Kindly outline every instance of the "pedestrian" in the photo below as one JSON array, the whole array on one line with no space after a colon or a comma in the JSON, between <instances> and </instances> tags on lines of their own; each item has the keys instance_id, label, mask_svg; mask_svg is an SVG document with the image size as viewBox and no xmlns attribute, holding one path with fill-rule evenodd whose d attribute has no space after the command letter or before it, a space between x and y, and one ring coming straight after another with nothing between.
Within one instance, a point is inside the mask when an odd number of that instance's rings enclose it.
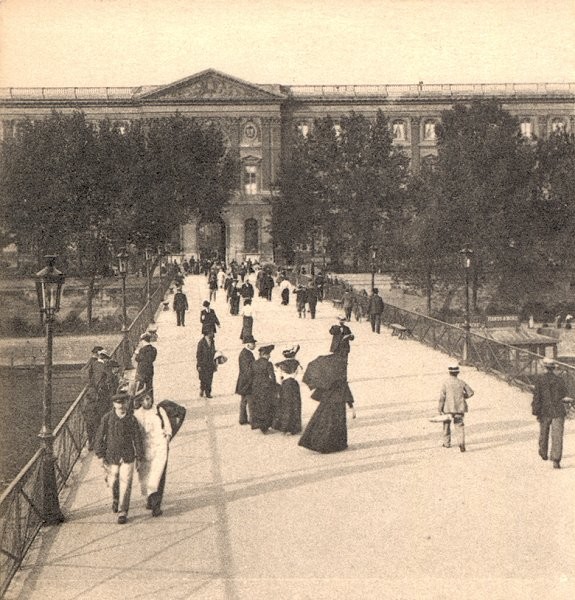
<instances>
[{"instance_id":1,"label":"pedestrian","mask_svg":"<svg viewBox=\"0 0 575 600\"><path fill-rule=\"evenodd\" d=\"M183 292L181 288L178 288L174 296L173 304L173 308L176 312L177 322L177 326L185 326L185 313L189 308L188 304L187 297Z\"/></svg>"},{"instance_id":2,"label":"pedestrian","mask_svg":"<svg viewBox=\"0 0 575 600\"><path fill-rule=\"evenodd\" d=\"M86 399L83 410L84 417L88 442L88 451L93 450L97 430L103 417L112 407L112 397L116 392L118 382L109 366L110 356L108 352L102 348L97 352L97 360L92 362L90 379L87 386Z\"/></svg>"},{"instance_id":3,"label":"pedestrian","mask_svg":"<svg viewBox=\"0 0 575 600\"><path fill-rule=\"evenodd\" d=\"M354 299L353 294L350 288L346 288L343 295L342 300L342 305L345 315L346 321L350 322L353 307Z\"/></svg>"},{"instance_id":4,"label":"pedestrian","mask_svg":"<svg viewBox=\"0 0 575 600\"><path fill-rule=\"evenodd\" d=\"M218 282L217 273L213 270L211 270L208 276L209 300L211 301L209 302L216 301L216 297L218 288Z\"/></svg>"},{"instance_id":5,"label":"pedestrian","mask_svg":"<svg viewBox=\"0 0 575 600\"><path fill-rule=\"evenodd\" d=\"M372 293L369 299L368 308L368 312L370 320L372 332L380 334L381 320L382 315L384 310L384 303L382 299L379 295L379 289L374 287Z\"/></svg>"},{"instance_id":6,"label":"pedestrian","mask_svg":"<svg viewBox=\"0 0 575 600\"><path fill-rule=\"evenodd\" d=\"M133 412L140 428L143 447L143 455L137 466L142 495L146 498L146 508L152 511L152 516L157 517L162 514L161 505L165 487L168 458L169 445L172 435L172 428L167 414L161 406L154 407L154 402L152 390L145 390L140 401L140 407Z\"/></svg>"},{"instance_id":7,"label":"pedestrian","mask_svg":"<svg viewBox=\"0 0 575 600\"><path fill-rule=\"evenodd\" d=\"M253 336L253 321L255 316L251 298L247 298L244 303L242 310L242 329L240 335L240 339L244 342L245 336Z\"/></svg>"},{"instance_id":8,"label":"pedestrian","mask_svg":"<svg viewBox=\"0 0 575 600\"><path fill-rule=\"evenodd\" d=\"M223 267L220 267L220 268L217 274L217 278L218 286L220 289L224 289L224 284L226 279L226 275L225 271Z\"/></svg>"},{"instance_id":9,"label":"pedestrian","mask_svg":"<svg viewBox=\"0 0 575 600\"><path fill-rule=\"evenodd\" d=\"M345 358L347 362L350 351L350 341L354 341L354 336L349 327L345 323L347 319L345 314L338 317L338 324L332 326L329 331L332 336L332 340L330 348L330 352L337 354Z\"/></svg>"},{"instance_id":10,"label":"pedestrian","mask_svg":"<svg viewBox=\"0 0 575 600\"><path fill-rule=\"evenodd\" d=\"M102 461L102 465L106 472L106 482L112 493L112 513L118 513L117 523L126 524L129 509L135 461L142 459L144 454L140 429L134 415L126 409L129 398L128 394L122 393L112 396L113 409L105 414L97 431L94 448L96 456Z\"/></svg>"},{"instance_id":11,"label":"pedestrian","mask_svg":"<svg viewBox=\"0 0 575 600\"><path fill-rule=\"evenodd\" d=\"M214 360L216 349L215 351L214 333L207 333L198 341L196 356L196 366L200 381L200 397L213 398L211 397L213 377L216 367Z\"/></svg>"},{"instance_id":12,"label":"pedestrian","mask_svg":"<svg viewBox=\"0 0 575 600\"><path fill-rule=\"evenodd\" d=\"M281 297L281 304L285 306L289 305L290 294L291 284L289 279L285 278L280 282L279 286Z\"/></svg>"},{"instance_id":13,"label":"pedestrian","mask_svg":"<svg viewBox=\"0 0 575 600\"><path fill-rule=\"evenodd\" d=\"M240 289L238 286L238 280L234 278L230 287L229 294L230 310L230 314L236 316L239 314L240 300L241 300L240 293Z\"/></svg>"},{"instance_id":14,"label":"pedestrian","mask_svg":"<svg viewBox=\"0 0 575 600\"><path fill-rule=\"evenodd\" d=\"M296 297L296 307L299 318L306 317L306 312L307 292L303 285L299 284L294 292Z\"/></svg>"},{"instance_id":15,"label":"pedestrian","mask_svg":"<svg viewBox=\"0 0 575 600\"><path fill-rule=\"evenodd\" d=\"M277 387L274 369L272 364L269 360L275 345L266 345L259 348L259 358L255 360L252 366L253 379L252 384L252 394L248 398L248 406L250 414L251 429L260 429L263 434L267 433L274 420L274 411L276 404Z\"/></svg>"},{"instance_id":16,"label":"pedestrian","mask_svg":"<svg viewBox=\"0 0 575 600\"><path fill-rule=\"evenodd\" d=\"M210 333L215 335L220 324L219 320L214 310L210 308L210 302L206 300L203 302L203 306L202 310L200 314L200 321L202 324L202 329L201 331L203 335Z\"/></svg>"},{"instance_id":17,"label":"pedestrian","mask_svg":"<svg viewBox=\"0 0 575 600\"><path fill-rule=\"evenodd\" d=\"M451 448L451 421L453 421L454 430L458 439L458 444L461 452L465 452L466 448L465 442L464 419L464 415L468 410L468 406L466 400L474 395L474 392L469 385L462 380L458 378L460 370L458 363L453 363L448 366L449 378L442 383L440 394L438 408L439 414L449 415L452 418L446 419L443 423L443 447L447 448Z\"/></svg>"},{"instance_id":18,"label":"pedestrian","mask_svg":"<svg viewBox=\"0 0 575 600\"><path fill-rule=\"evenodd\" d=\"M243 283L240 289L240 294L244 301L248 299L253 299L254 295L254 290L253 286L250 281L246 279Z\"/></svg>"},{"instance_id":19,"label":"pedestrian","mask_svg":"<svg viewBox=\"0 0 575 600\"><path fill-rule=\"evenodd\" d=\"M344 357L335 353L319 357L307 365L302 381L313 390L312 398L320 403L307 425L298 443L302 447L321 453L331 453L341 451L347 448L347 428L346 405L352 409L352 417L355 418L354 398L347 382L347 365Z\"/></svg>"},{"instance_id":20,"label":"pedestrian","mask_svg":"<svg viewBox=\"0 0 575 600\"><path fill-rule=\"evenodd\" d=\"M316 314L316 310L318 299L318 293L317 289L313 284L307 290L306 297L311 319L315 319Z\"/></svg>"},{"instance_id":21,"label":"pedestrian","mask_svg":"<svg viewBox=\"0 0 575 600\"><path fill-rule=\"evenodd\" d=\"M546 372L536 378L533 394L532 407L532 414L536 416L539 423L539 455L544 460L551 458L554 468L559 469L562 457L564 426L566 412L563 399L567 397L567 388L564 380L555 373L556 365L554 360L544 357L543 362ZM551 437L551 450L549 455L549 437Z\"/></svg>"},{"instance_id":22,"label":"pedestrian","mask_svg":"<svg viewBox=\"0 0 575 600\"><path fill-rule=\"evenodd\" d=\"M157 350L151 343L151 335L147 332L140 336L141 344L140 348L135 352L135 358L137 365L135 379L148 389L153 389L154 363L157 356Z\"/></svg>"},{"instance_id":23,"label":"pedestrian","mask_svg":"<svg viewBox=\"0 0 575 600\"><path fill-rule=\"evenodd\" d=\"M297 374L302 370L299 361L295 358L300 348L299 344L293 346L283 351L284 360L274 365L279 369L280 373L281 385L279 393L279 406L273 426L277 430L282 432L287 435L294 435L300 433L302 429L301 400L300 388L296 378Z\"/></svg>"},{"instance_id":24,"label":"pedestrian","mask_svg":"<svg viewBox=\"0 0 575 600\"><path fill-rule=\"evenodd\" d=\"M82 377L83 381L86 385L90 383L92 378L93 366L98 360L98 353L105 348L101 346L97 345L92 348L90 357L87 362L82 369Z\"/></svg>"},{"instance_id":25,"label":"pedestrian","mask_svg":"<svg viewBox=\"0 0 575 600\"><path fill-rule=\"evenodd\" d=\"M244 425L249 423L248 408L248 401L249 397L252 393L253 375L252 367L256 359L254 353L256 342L252 335L248 335L243 338L244 346L240 352L238 359L239 365L239 372L236 384L235 393L241 396L239 420L240 425Z\"/></svg>"}]
</instances>

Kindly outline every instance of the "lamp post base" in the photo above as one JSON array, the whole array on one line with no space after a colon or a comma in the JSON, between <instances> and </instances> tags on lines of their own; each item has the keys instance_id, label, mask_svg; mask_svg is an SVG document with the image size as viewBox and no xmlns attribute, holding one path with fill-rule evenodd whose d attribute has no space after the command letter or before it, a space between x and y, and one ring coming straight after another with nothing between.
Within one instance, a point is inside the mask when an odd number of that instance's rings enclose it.
<instances>
[{"instance_id":1,"label":"lamp post base","mask_svg":"<svg viewBox=\"0 0 575 600\"><path fill-rule=\"evenodd\" d=\"M60 524L66 520L60 509L55 473L55 458L49 450L45 449L42 461L42 507L41 511L43 524L47 526Z\"/></svg>"}]
</instances>

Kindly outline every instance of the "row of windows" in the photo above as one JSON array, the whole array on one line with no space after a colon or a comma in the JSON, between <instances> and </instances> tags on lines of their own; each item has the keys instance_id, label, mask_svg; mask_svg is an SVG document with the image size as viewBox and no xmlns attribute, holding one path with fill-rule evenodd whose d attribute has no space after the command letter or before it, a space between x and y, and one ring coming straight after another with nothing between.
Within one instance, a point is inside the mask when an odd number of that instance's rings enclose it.
<instances>
[{"instance_id":1,"label":"row of windows","mask_svg":"<svg viewBox=\"0 0 575 600\"><path fill-rule=\"evenodd\" d=\"M408 141L408 124L407 120L399 119L391 121L391 128L392 136L395 141ZM427 119L423 121L421 132L423 141L436 141L436 126L440 121L436 119ZM534 118L523 118L520 122L520 132L523 137L531 139L534 135ZM556 117L551 119L550 124L550 132L564 131L568 131L568 122L566 117ZM309 134L310 126L308 123L299 123L298 130L305 138ZM341 132L341 125L335 124L334 129L338 137Z\"/></svg>"}]
</instances>

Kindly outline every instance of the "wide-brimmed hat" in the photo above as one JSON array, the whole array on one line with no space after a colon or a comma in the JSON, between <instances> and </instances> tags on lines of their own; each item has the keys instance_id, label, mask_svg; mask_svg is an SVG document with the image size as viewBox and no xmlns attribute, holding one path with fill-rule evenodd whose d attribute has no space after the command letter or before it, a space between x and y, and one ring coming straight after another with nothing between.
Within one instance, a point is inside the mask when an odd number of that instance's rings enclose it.
<instances>
[{"instance_id":1,"label":"wide-brimmed hat","mask_svg":"<svg viewBox=\"0 0 575 600\"><path fill-rule=\"evenodd\" d=\"M119 403L124 404L128 402L130 398L128 394L124 392L119 392L121 393L114 394L111 399L113 403Z\"/></svg>"},{"instance_id":2,"label":"wide-brimmed hat","mask_svg":"<svg viewBox=\"0 0 575 600\"><path fill-rule=\"evenodd\" d=\"M102 350L105 349L101 346L97 345L92 348L91 353L98 353Z\"/></svg>"},{"instance_id":3,"label":"wide-brimmed hat","mask_svg":"<svg viewBox=\"0 0 575 600\"><path fill-rule=\"evenodd\" d=\"M257 341L252 335L248 334L243 337L243 340L244 344L249 343L256 343Z\"/></svg>"},{"instance_id":4,"label":"wide-brimmed hat","mask_svg":"<svg viewBox=\"0 0 575 600\"><path fill-rule=\"evenodd\" d=\"M297 344L293 344L292 346L282 351L283 356L286 358L294 358L299 350L301 345Z\"/></svg>"},{"instance_id":5,"label":"wide-brimmed hat","mask_svg":"<svg viewBox=\"0 0 575 600\"><path fill-rule=\"evenodd\" d=\"M269 354L274 350L275 346L276 345L263 345L265 346L260 346L259 351L260 354L265 353L265 354Z\"/></svg>"},{"instance_id":6,"label":"wide-brimmed hat","mask_svg":"<svg viewBox=\"0 0 575 600\"><path fill-rule=\"evenodd\" d=\"M546 368L550 369L554 369L557 365L557 364L553 359L549 358L544 358L542 362L543 366Z\"/></svg>"},{"instance_id":7,"label":"wide-brimmed hat","mask_svg":"<svg viewBox=\"0 0 575 600\"><path fill-rule=\"evenodd\" d=\"M111 358L111 356L106 350L102 349L98 352L98 356L102 358Z\"/></svg>"},{"instance_id":8,"label":"wide-brimmed hat","mask_svg":"<svg viewBox=\"0 0 575 600\"><path fill-rule=\"evenodd\" d=\"M459 363L455 362L451 362L453 363L449 363L448 367L448 371L451 373L459 373L460 369Z\"/></svg>"},{"instance_id":9,"label":"wide-brimmed hat","mask_svg":"<svg viewBox=\"0 0 575 600\"><path fill-rule=\"evenodd\" d=\"M344 315L339 315L337 318L337 320L342 321L346 321L347 319L348 318Z\"/></svg>"},{"instance_id":10,"label":"wide-brimmed hat","mask_svg":"<svg viewBox=\"0 0 575 600\"><path fill-rule=\"evenodd\" d=\"M147 333L143 333L140 337L140 341L141 340L149 342L151 341L151 337L150 333L146 332Z\"/></svg>"}]
</instances>

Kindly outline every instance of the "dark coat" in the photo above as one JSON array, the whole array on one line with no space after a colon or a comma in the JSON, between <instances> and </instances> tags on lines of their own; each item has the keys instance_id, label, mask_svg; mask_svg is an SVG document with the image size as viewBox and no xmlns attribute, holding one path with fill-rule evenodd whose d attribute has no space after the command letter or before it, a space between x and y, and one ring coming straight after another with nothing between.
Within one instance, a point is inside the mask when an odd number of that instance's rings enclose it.
<instances>
[{"instance_id":1,"label":"dark coat","mask_svg":"<svg viewBox=\"0 0 575 600\"><path fill-rule=\"evenodd\" d=\"M253 373L252 369L255 358L254 354L248 348L243 348L240 353L238 358L239 364L239 372L235 390L235 393L243 396L251 394L252 392Z\"/></svg>"},{"instance_id":2,"label":"dark coat","mask_svg":"<svg viewBox=\"0 0 575 600\"><path fill-rule=\"evenodd\" d=\"M216 314L213 309L202 310L200 316L200 321L202 324L202 335L205 335L211 333L215 334L217 330L216 326L220 326L220 323Z\"/></svg>"},{"instance_id":3,"label":"dark coat","mask_svg":"<svg viewBox=\"0 0 575 600\"><path fill-rule=\"evenodd\" d=\"M150 344L146 344L137 352L135 359L137 363L136 378L141 381L152 381L154 373L154 368L153 364L157 356L157 349Z\"/></svg>"},{"instance_id":4,"label":"dark coat","mask_svg":"<svg viewBox=\"0 0 575 600\"><path fill-rule=\"evenodd\" d=\"M196 355L197 367L198 371L212 372L216 370L216 365L214 361L215 351L215 345L213 342L209 343L203 336L202 339L198 342Z\"/></svg>"},{"instance_id":5,"label":"dark coat","mask_svg":"<svg viewBox=\"0 0 575 600\"><path fill-rule=\"evenodd\" d=\"M307 299L307 303L311 306L316 306L318 301L318 295L317 290L315 287L311 287L307 289L306 297Z\"/></svg>"},{"instance_id":6,"label":"dark coat","mask_svg":"<svg viewBox=\"0 0 575 600\"><path fill-rule=\"evenodd\" d=\"M241 286L240 293L241 295L244 299L249 298L253 298L254 296L254 289L251 283L247 281Z\"/></svg>"},{"instance_id":7,"label":"dark coat","mask_svg":"<svg viewBox=\"0 0 575 600\"><path fill-rule=\"evenodd\" d=\"M562 399L567 396L567 390L566 385L563 379L552 372L547 372L536 379L533 395L532 408L532 414L538 417L545 417L550 418L565 417L566 412Z\"/></svg>"},{"instance_id":8,"label":"dark coat","mask_svg":"<svg viewBox=\"0 0 575 600\"><path fill-rule=\"evenodd\" d=\"M259 428L266 431L272 424L274 419L274 413L276 405L277 387L273 365L270 361L264 358L260 358L255 360L252 366L253 377L251 401L250 407L251 425L252 429Z\"/></svg>"},{"instance_id":9,"label":"dark coat","mask_svg":"<svg viewBox=\"0 0 575 600\"><path fill-rule=\"evenodd\" d=\"M333 325L328 332L332 335L332 340L330 348L330 352L346 356L350 353L350 342L355 338L348 326L341 324L343 325ZM344 339L345 335L350 337Z\"/></svg>"},{"instance_id":10,"label":"dark coat","mask_svg":"<svg viewBox=\"0 0 575 600\"><path fill-rule=\"evenodd\" d=\"M94 446L94 450L97 457L104 459L106 463L118 465L122 461L128 463L132 463L136 459L143 458L144 454L142 439L139 425L132 413L128 413L122 418L118 417L113 409L104 415L97 431Z\"/></svg>"},{"instance_id":11,"label":"dark coat","mask_svg":"<svg viewBox=\"0 0 575 600\"><path fill-rule=\"evenodd\" d=\"M384 310L384 303L381 297L377 294L373 294L369 299L368 308L368 315L381 315Z\"/></svg>"},{"instance_id":12,"label":"dark coat","mask_svg":"<svg viewBox=\"0 0 575 600\"><path fill-rule=\"evenodd\" d=\"M188 303L186 295L183 292L179 291L174 295L173 305L173 309L177 311L183 311L188 310Z\"/></svg>"}]
</instances>

